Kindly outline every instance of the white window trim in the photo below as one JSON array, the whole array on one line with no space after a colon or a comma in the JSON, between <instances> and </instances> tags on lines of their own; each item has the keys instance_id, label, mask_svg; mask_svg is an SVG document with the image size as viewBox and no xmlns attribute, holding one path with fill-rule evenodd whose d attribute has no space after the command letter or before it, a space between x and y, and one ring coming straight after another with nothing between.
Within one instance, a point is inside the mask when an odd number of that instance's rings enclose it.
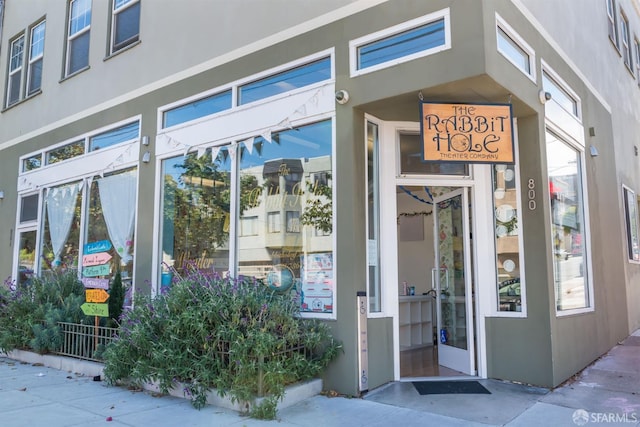
<instances>
[{"instance_id":1,"label":"white window trim","mask_svg":"<svg viewBox=\"0 0 640 427\"><path fill-rule=\"evenodd\" d=\"M620 8L621 27L622 31L621 38L621 52L625 66L630 70L632 70L633 64L633 53L631 49L631 33L629 24L629 20L626 15L624 11Z\"/></svg>"},{"instance_id":2,"label":"white window trim","mask_svg":"<svg viewBox=\"0 0 640 427\"><path fill-rule=\"evenodd\" d=\"M635 220L639 235L640 233L640 225L639 220L640 212L638 212L638 201L636 193L632 189L626 185L622 183L622 191L621 200L623 204L622 212L623 216L622 220L625 225L625 237L627 249L626 254L627 261L631 264L640 264L640 260L638 261L634 260L629 257L630 253L629 243L629 239L631 236L629 226L626 219L628 211L627 203L625 199L625 193L629 195L633 196L633 201L635 205L636 209L636 215ZM638 237L640 238L640 234Z\"/></svg>"},{"instance_id":3,"label":"white window trim","mask_svg":"<svg viewBox=\"0 0 640 427\"><path fill-rule=\"evenodd\" d=\"M72 11L73 7L72 3L77 0L73 0L68 3L69 5L68 19L66 39L65 64L65 77L70 76L80 71L86 67L83 67L78 70L72 72L70 71L71 59L71 47L72 41L91 30L91 19L87 25L73 34L70 34L71 30L72 20ZM87 59L87 64L89 61L89 56ZM93 13L91 4L90 8Z\"/></svg>"},{"instance_id":4,"label":"white window trim","mask_svg":"<svg viewBox=\"0 0 640 427\"><path fill-rule=\"evenodd\" d=\"M248 138L259 136L267 132L276 132L292 127L297 127L329 119L332 124L332 153L336 153L335 82L335 66L334 49L332 48L284 65L158 108L157 113L157 134L155 144L156 173L155 190L156 212L162 212L162 161L180 155L184 155L193 150L243 143ZM244 105L168 128L162 128L162 116L164 111L230 88L234 89L243 82L250 81L328 56L331 60L331 79ZM154 231L152 258L152 266L154 273L151 279L151 291L154 296L159 292L160 280L161 243L160 239L162 223L159 215L154 215ZM336 320L338 311L338 303L337 290L340 285L336 279L334 286L332 313L301 312L300 317ZM332 155L333 208L332 217L333 224L337 224L336 196L339 173L336 166L336 156ZM334 273L338 271L337 246L337 233L334 228L332 235L332 250ZM238 188L238 170L232 171L231 188ZM237 219L231 222L230 236L237 236L238 229ZM235 254L231 251L228 264L235 269L237 262ZM230 216L236 218L238 214L232 204ZM211 137L212 130L217 131L217 136ZM223 120L226 125L219 125Z\"/></svg>"},{"instance_id":5,"label":"white window trim","mask_svg":"<svg viewBox=\"0 0 640 427\"><path fill-rule=\"evenodd\" d=\"M9 61L7 73L8 75L6 89L6 93L5 108L18 104L23 98L24 89L23 78L23 72L27 46L27 41L24 32L23 34L15 38L10 42L9 55L8 61ZM23 44L22 53L22 59L17 67L12 70L11 65L13 57L13 47L21 38ZM13 87L12 82L12 77L17 74L21 75L19 83L18 93L18 97L14 102L10 103L10 92Z\"/></svg>"},{"instance_id":6,"label":"white window trim","mask_svg":"<svg viewBox=\"0 0 640 427\"><path fill-rule=\"evenodd\" d=\"M350 41L349 46L350 77L355 77L373 72L447 50L451 48L451 32L450 9L446 8L411 20L364 36ZM384 39L395 35L438 20L444 18L444 28L445 40L443 45L437 46L426 50L361 69L357 68L358 60L358 48L366 44Z\"/></svg>"},{"instance_id":7,"label":"white window trim","mask_svg":"<svg viewBox=\"0 0 640 427\"><path fill-rule=\"evenodd\" d=\"M582 103L581 99L575 91L541 58L542 71L542 75L547 74L553 79L556 84L560 87L575 101L576 105L577 115L566 109L557 102L552 99L545 103L545 114L546 120L556 123L558 129L563 129L565 133L570 133L572 139L576 141L584 149L585 143L584 129L582 125ZM543 87L542 80L539 87ZM568 120L569 117L573 120Z\"/></svg>"},{"instance_id":8,"label":"white window trim","mask_svg":"<svg viewBox=\"0 0 640 427\"><path fill-rule=\"evenodd\" d=\"M35 29L44 24L45 26L45 34L46 32L46 20L42 20L33 25L30 29L30 34L29 43L27 75L25 85L25 95L30 96L42 90L42 79L39 86L33 93L29 94L29 86L31 81L33 66L33 64L40 60L43 60L44 54L44 38L43 41L43 47L42 52L35 56L36 57L31 57L31 48L33 43L34 37L34 33ZM43 77L45 73L41 73L41 77Z\"/></svg>"},{"instance_id":9,"label":"white window trim","mask_svg":"<svg viewBox=\"0 0 640 427\"><path fill-rule=\"evenodd\" d=\"M584 145L582 145L559 127L546 119L545 130L554 134L566 144L576 150L580 158L581 165L580 172L583 202L583 212L584 228L582 238L584 243L583 264L584 272L586 272L586 289L589 297L588 306L584 308L561 310L557 310L557 299L554 286L553 299L553 307L558 318L566 317L584 313L594 312L596 307L593 280L591 240L589 206L589 201L587 181L586 160ZM550 238L550 245L547 249L549 256L553 257L554 250L553 243ZM546 201L550 200L548 185L544 194ZM551 209L549 209L549 216L547 219L551 225ZM548 182L548 171L545 164L545 176ZM545 138L545 153L546 151L546 136ZM550 277L554 278L553 271Z\"/></svg>"},{"instance_id":10,"label":"white window trim","mask_svg":"<svg viewBox=\"0 0 640 427\"><path fill-rule=\"evenodd\" d=\"M523 213L524 209L521 189L522 187L522 182L520 174L519 145L517 118L513 118L513 125L514 149L515 161L514 168L516 183L516 206L519 234L518 244L519 254L519 259L521 299L521 312L503 311L499 310L498 278L497 273L497 265L494 265L495 277L495 284L493 288L493 294L492 317L527 318L527 313L528 309L527 304L526 277L526 260L524 244L524 228ZM497 264L497 254L495 235L495 228L492 233L494 237L494 258ZM489 165L493 168L495 165Z\"/></svg>"},{"instance_id":11,"label":"white window trim","mask_svg":"<svg viewBox=\"0 0 640 427\"><path fill-rule=\"evenodd\" d=\"M536 71L536 59L535 50L510 26L497 12L495 16L496 20L496 44L498 52L504 56L507 60L526 75L529 79L535 83L537 78ZM528 55L528 59L530 72L524 69L505 52L500 47L498 41L500 37L498 29L501 30Z\"/></svg>"}]
</instances>

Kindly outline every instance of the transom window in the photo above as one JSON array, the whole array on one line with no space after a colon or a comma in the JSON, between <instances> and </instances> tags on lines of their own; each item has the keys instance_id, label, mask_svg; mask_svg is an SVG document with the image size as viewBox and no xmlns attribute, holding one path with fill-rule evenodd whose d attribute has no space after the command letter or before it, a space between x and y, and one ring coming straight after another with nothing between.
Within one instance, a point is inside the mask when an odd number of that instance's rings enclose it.
<instances>
[{"instance_id":1,"label":"transom window","mask_svg":"<svg viewBox=\"0 0 640 427\"><path fill-rule=\"evenodd\" d=\"M543 87L545 91L551 93L552 97L552 100L559 104L564 109L579 119L579 102L576 96L569 92L569 90L565 88L566 86L560 83L557 77L552 77L547 71L543 71Z\"/></svg>"},{"instance_id":2,"label":"transom window","mask_svg":"<svg viewBox=\"0 0 640 427\"><path fill-rule=\"evenodd\" d=\"M110 53L114 53L138 41L139 39L140 17L140 0L113 0L113 5L111 21L111 49Z\"/></svg>"},{"instance_id":3,"label":"transom window","mask_svg":"<svg viewBox=\"0 0 640 427\"><path fill-rule=\"evenodd\" d=\"M497 48L500 53L519 69L531 78L535 78L535 54L533 50L499 15L496 15L497 27L496 25L497 37Z\"/></svg>"},{"instance_id":4,"label":"transom window","mask_svg":"<svg viewBox=\"0 0 640 427\"><path fill-rule=\"evenodd\" d=\"M66 71L65 75L70 75L89 66L89 50L90 34L91 12L91 0L70 0L69 7L68 31L66 53Z\"/></svg>"},{"instance_id":5,"label":"transom window","mask_svg":"<svg viewBox=\"0 0 640 427\"><path fill-rule=\"evenodd\" d=\"M132 142L139 138L140 126L140 122L138 120L102 132L90 134L67 143L53 148L29 155L21 160L21 173L27 172L41 168L43 165L43 155L44 157L44 165L50 165L81 156L87 153L128 142Z\"/></svg>"},{"instance_id":6,"label":"transom window","mask_svg":"<svg viewBox=\"0 0 640 427\"><path fill-rule=\"evenodd\" d=\"M332 78L332 60L329 56L314 60L302 65L295 66L259 79L248 82L235 82L223 88L218 88L209 92L203 96L193 99L186 103L164 110L162 114L162 128L166 128L211 115L253 102L326 81ZM233 93L238 93L234 104Z\"/></svg>"},{"instance_id":7,"label":"transom window","mask_svg":"<svg viewBox=\"0 0 640 427\"><path fill-rule=\"evenodd\" d=\"M353 76L377 70L425 56L450 48L450 39L449 8L373 33L350 42L351 74Z\"/></svg>"}]
</instances>

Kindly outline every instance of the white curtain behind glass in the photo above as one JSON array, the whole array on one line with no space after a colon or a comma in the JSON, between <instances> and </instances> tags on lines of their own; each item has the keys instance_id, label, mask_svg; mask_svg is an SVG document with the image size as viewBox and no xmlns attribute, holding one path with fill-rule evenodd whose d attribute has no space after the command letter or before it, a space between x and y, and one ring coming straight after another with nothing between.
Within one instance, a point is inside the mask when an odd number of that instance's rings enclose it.
<instances>
[{"instance_id":1,"label":"white curtain behind glass","mask_svg":"<svg viewBox=\"0 0 640 427\"><path fill-rule=\"evenodd\" d=\"M130 253L130 249L134 228L136 193L136 171L132 171L115 175L104 178L98 180L98 185L101 204L104 217L110 239L114 247L120 256L122 265L126 265L133 258Z\"/></svg>"},{"instance_id":2,"label":"white curtain behind glass","mask_svg":"<svg viewBox=\"0 0 640 427\"><path fill-rule=\"evenodd\" d=\"M60 255L69 234L74 215L78 193L81 187L81 183L76 183L47 189L45 200L47 208L47 216L52 247L54 252L54 266L60 265Z\"/></svg>"}]
</instances>

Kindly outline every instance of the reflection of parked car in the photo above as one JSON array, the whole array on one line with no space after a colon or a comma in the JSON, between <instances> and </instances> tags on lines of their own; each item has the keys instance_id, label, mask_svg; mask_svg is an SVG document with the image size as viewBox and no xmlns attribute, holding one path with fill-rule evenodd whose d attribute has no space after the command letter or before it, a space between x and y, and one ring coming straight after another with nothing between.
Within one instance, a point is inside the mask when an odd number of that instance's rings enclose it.
<instances>
[{"instance_id":1,"label":"reflection of parked car","mask_svg":"<svg viewBox=\"0 0 640 427\"><path fill-rule=\"evenodd\" d=\"M518 309L521 305L521 287L519 278L515 278L513 279L505 280L499 284L499 297L500 305L505 308L509 307L510 311L518 311Z\"/></svg>"}]
</instances>

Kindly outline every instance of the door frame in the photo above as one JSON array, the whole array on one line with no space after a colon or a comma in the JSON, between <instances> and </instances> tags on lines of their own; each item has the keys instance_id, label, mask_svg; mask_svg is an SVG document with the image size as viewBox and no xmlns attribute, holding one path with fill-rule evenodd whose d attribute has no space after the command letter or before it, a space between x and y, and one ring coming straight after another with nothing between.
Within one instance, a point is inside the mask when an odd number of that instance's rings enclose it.
<instances>
[{"instance_id":1,"label":"door frame","mask_svg":"<svg viewBox=\"0 0 640 427\"><path fill-rule=\"evenodd\" d=\"M475 314L475 333L476 365L477 377L487 378L486 341L485 317L492 315L495 292L492 288L483 289L477 284L482 283L495 288L496 275L495 268L495 250L478 251L479 242L489 242L493 248L493 212L491 170L491 165L469 165L469 176L462 177L414 176L402 176L398 173L400 161L397 139L400 132L420 133L420 122L384 121L365 113L365 120L375 123L379 130L379 154L385 161L379 163L380 226L381 289L383 310L380 317L391 317L393 322L393 376L395 381L400 381L399 299L398 286L398 253L397 249L398 235L396 224L397 213L396 198L396 186L403 185L469 187L468 195L471 206L472 218L470 229L473 234L474 242L471 253L474 282L475 303L473 307Z\"/></svg>"},{"instance_id":2,"label":"door frame","mask_svg":"<svg viewBox=\"0 0 640 427\"><path fill-rule=\"evenodd\" d=\"M462 203L462 238L464 274L464 305L467 350L444 344L441 336L438 346L438 359L440 365L471 375L476 374L475 358L476 346L475 333L473 289L475 282L471 259L473 249L470 229L471 225L469 216L471 212L467 187L455 187L448 192L433 199L434 234L435 281L432 285L432 289L436 289L436 325L438 332L442 331L443 320L442 305L441 300L443 291L440 286L442 270L440 262L440 240L438 233L439 218L437 209L440 202L460 196ZM452 285L447 278L447 289Z\"/></svg>"}]
</instances>

